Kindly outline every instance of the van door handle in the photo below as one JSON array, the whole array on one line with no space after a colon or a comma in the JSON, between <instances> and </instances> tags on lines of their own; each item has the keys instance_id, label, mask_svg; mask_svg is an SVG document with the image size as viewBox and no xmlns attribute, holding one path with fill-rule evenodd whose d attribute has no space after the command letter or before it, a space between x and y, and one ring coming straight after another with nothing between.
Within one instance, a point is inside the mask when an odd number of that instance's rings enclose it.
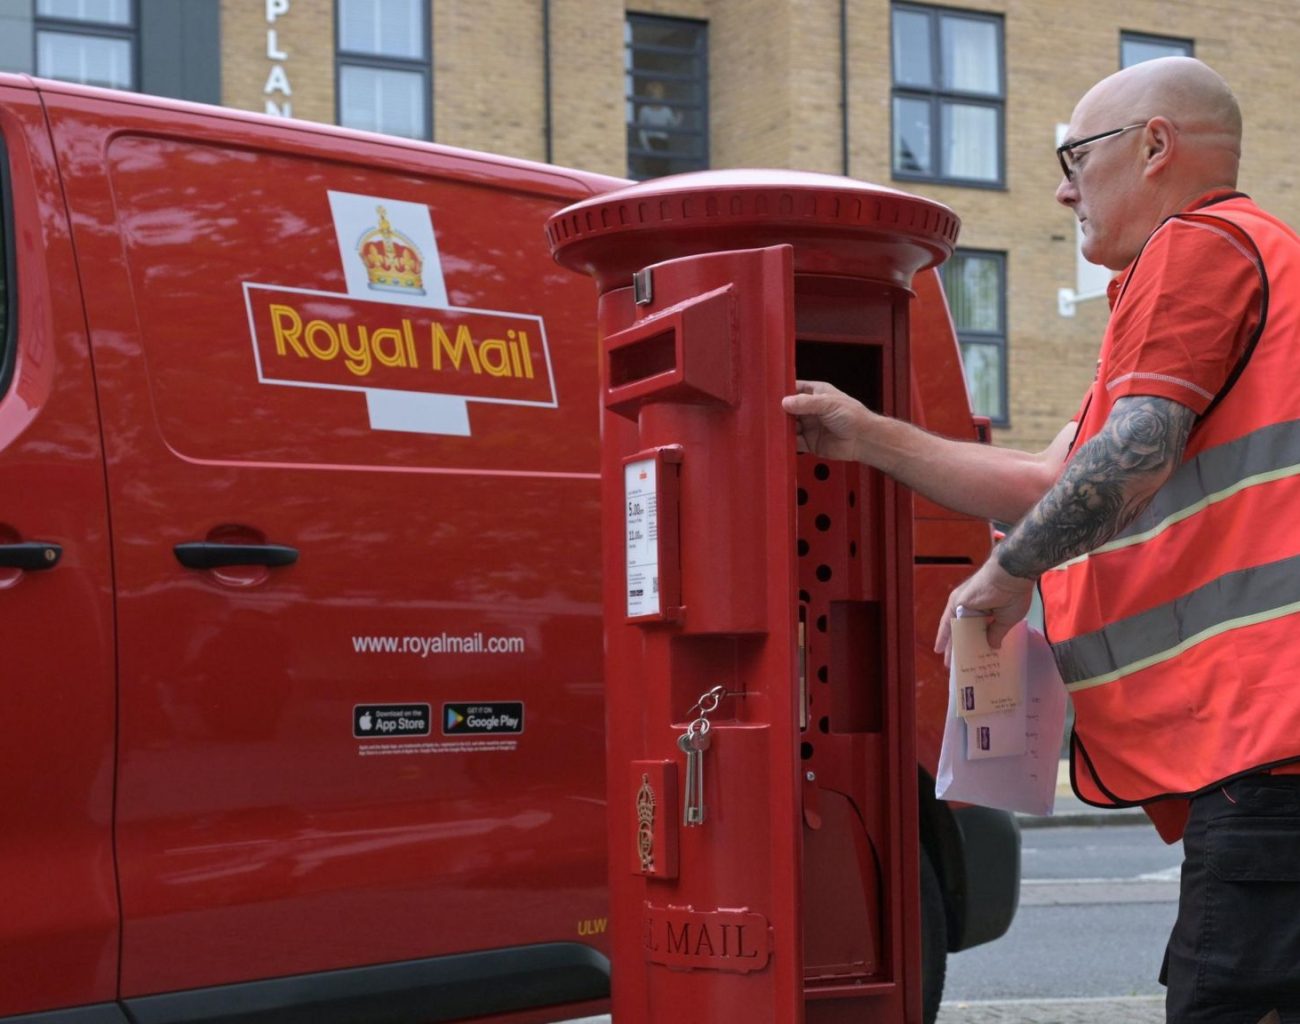
<instances>
[{"instance_id":1,"label":"van door handle","mask_svg":"<svg viewBox=\"0 0 1300 1024\"><path fill-rule=\"evenodd\" d=\"M233 566L256 566L279 567L294 564L298 558L298 550L294 547L270 544L235 544L200 542L191 542L174 545L174 554L183 567L194 569L209 569Z\"/></svg>"},{"instance_id":2,"label":"van door handle","mask_svg":"<svg viewBox=\"0 0 1300 1024\"><path fill-rule=\"evenodd\" d=\"M30 571L40 571L54 568L58 563L63 552L60 545L43 542L19 542L21 543L0 544L0 567L13 568Z\"/></svg>"}]
</instances>

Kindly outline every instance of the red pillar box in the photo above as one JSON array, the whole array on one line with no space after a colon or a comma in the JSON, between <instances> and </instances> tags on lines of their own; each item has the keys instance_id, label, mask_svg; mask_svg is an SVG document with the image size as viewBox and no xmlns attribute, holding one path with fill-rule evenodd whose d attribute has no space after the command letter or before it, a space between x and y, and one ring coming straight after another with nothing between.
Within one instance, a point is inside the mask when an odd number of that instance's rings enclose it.
<instances>
[{"instance_id":1,"label":"red pillar box","mask_svg":"<svg viewBox=\"0 0 1300 1024\"><path fill-rule=\"evenodd\" d=\"M793 427L779 405L798 377L827 380L885 414L907 418L910 391L907 317L912 275L951 254L959 220L943 205L830 175L749 171L676 176L595 197L556 214L546 228L556 260L597 280L601 339L609 832L614 1018L617 1024L921 1021L918 850L913 696L910 496L875 471L795 454Z\"/></svg>"}]
</instances>

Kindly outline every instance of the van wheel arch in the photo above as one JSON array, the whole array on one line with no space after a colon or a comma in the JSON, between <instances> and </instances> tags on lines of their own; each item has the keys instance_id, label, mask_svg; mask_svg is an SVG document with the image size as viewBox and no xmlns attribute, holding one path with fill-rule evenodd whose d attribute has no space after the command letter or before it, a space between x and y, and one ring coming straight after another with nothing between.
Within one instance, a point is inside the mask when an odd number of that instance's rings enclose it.
<instances>
[{"instance_id":1,"label":"van wheel arch","mask_svg":"<svg viewBox=\"0 0 1300 1024\"><path fill-rule=\"evenodd\" d=\"M1020 882L1020 829L1012 813L975 806L954 807L934 795L934 779L923 769L919 769L918 780L920 836L922 849L928 856L937 876L945 912L947 950L954 953L996 939L1008 931L1018 906Z\"/></svg>"}]
</instances>

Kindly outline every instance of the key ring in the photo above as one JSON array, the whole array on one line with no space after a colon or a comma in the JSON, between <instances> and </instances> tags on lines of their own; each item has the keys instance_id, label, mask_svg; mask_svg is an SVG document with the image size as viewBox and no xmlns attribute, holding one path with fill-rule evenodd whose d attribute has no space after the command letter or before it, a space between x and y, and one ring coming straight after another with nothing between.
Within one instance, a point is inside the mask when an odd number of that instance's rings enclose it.
<instances>
[{"instance_id":1,"label":"key ring","mask_svg":"<svg viewBox=\"0 0 1300 1024\"><path fill-rule=\"evenodd\" d=\"M690 717L694 712L699 711L703 717L715 712L724 698L728 696L743 696L745 691L728 691L724 684L717 684L700 697L696 704L689 709L686 717Z\"/></svg>"},{"instance_id":2,"label":"key ring","mask_svg":"<svg viewBox=\"0 0 1300 1024\"><path fill-rule=\"evenodd\" d=\"M686 717L690 717L694 712L699 711L704 716L713 713L717 708L723 695L726 693L724 685L717 685L702 695L696 703L688 711Z\"/></svg>"},{"instance_id":3,"label":"key ring","mask_svg":"<svg viewBox=\"0 0 1300 1024\"><path fill-rule=\"evenodd\" d=\"M707 718L701 716L691 721L688 725L686 731L687 736L693 739L697 736L702 738L709 733L711 726Z\"/></svg>"}]
</instances>

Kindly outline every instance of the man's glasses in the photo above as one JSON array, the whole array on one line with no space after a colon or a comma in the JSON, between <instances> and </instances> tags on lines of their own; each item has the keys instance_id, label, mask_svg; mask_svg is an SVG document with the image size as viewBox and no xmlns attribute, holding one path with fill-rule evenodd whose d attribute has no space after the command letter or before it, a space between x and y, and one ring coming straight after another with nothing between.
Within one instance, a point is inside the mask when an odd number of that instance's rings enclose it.
<instances>
[{"instance_id":1,"label":"man's glasses","mask_svg":"<svg viewBox=\"0 0 1300 1024\"><path fill-rule=\"evenodd\" d=\"M1077 141L1067 143L1057 147L1056 152L1063 174L1067 180L1073 181L1075 167L1077 159L1072 152L1077 148L1107 138L1120 135L1132 129L1144 127L1148 122L1144 121L1097 134Z\"/></svg>"}]
</instances>

